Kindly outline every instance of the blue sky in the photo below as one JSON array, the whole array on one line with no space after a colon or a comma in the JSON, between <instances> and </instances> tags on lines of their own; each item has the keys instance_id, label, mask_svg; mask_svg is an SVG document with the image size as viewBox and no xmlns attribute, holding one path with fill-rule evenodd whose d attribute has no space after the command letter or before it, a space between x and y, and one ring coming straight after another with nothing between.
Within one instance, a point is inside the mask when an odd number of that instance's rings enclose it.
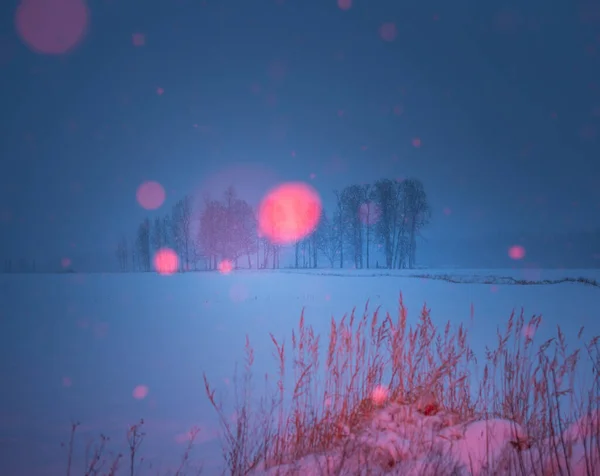
<instances>
[{"instance_id":1,"label":"blue sky","mask_svg":"<svg viewBox=\"0 0 600 476\"><path fill-rule=\"evenodd\" d=\"M332 190L351 183L412 176L422 179L432 204L434 216L427 237L477 238L497 233L530 231L549 233L597 229L600 212L598 125L600 121L599 12L591 3L534 1L526 3L456 1L406 2L357 0L344 12L335 0L277 1L108 1L91 2L88 30L82 42L67 55L45 55L31 52L14 27L15 1L2 4L0 43L1 158L0 205L4 255L53 259L79 253L92 253L100 259L113 259L114 243L121 232L131 233L146 213L135 201L135 189L146 180L157 180L167 189L166 209L185 193L215 192L230 181L254 199L278 180L307 180L322 194L326 207L332 199ZM397 29L394 41L383 41L379 28L389 22ZM134 46L133 34L143 35L144 45Z\"/></svg>"}]
</instances>

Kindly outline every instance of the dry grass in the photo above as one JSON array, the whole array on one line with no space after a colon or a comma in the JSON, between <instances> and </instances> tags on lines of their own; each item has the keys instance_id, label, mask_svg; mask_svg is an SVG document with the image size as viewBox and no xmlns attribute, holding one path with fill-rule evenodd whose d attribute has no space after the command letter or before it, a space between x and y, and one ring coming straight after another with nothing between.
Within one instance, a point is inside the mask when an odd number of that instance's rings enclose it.
<instances>
[{"instance_id":1,"label":"dry grass","mask_svg":"<svg viewBox=\"0 0 600 476\"><path fill-rule=\"evenodd\" d=\"M590 454L600 451L600 423L595 412L600 394L600 354L597 335L587 343L582 340L583 328L579 333L580 349L569 351L564 334L559 327L555 337L536 347L532 338L541 323L541 316L534 316L526 321L523 314L511 315L503 333L498 331L496 348L486 350L483 362L477 362L468 342L467 331L462 325L454 329L449 322L441 331L433 325L429 311L424 305L416 325L407 324L407 310L400 295L398 316L381 315L379 308L370 313L367 303L361 317L354 311L339 322L331 320L329 340L323 361L319 338L301 315L298 327L292 334L291 349L271 335L278 371L274 384L269 376L265 376L265 393L256 400L253 391L253 349L247 338L245 349L245 365L242 380L236 375L235 422L231 423L206 375L204 379L207 396L221 418L224 436L224 453L229 475L244 475L254 468L268 468L335 447L381 404L373 395L384 388L391 401L416 404L426 413L442 407L462 421L477 419L502 418L516 422L526 430L530 451L511 463L508 474L572 474L566 462L571 453L573 444L562 436L566 428L583 417L590 427L584 429L590 437L585 446L587 474L595 475ZM593 370L581 381L581 358L586 359ZM550 455L552 468L542 467Z\"/></svg>"},{"instance_id":2,"label":"dry grass","mask_svg":"<svg viewBox=\"0 0 600 476\"><path fill-rule=\"evenodd\" d=\"M302 312L297 329L292 331L291 349L272 335L273 353L278 368L275 378L265 374L263 392L255 392L254 349L246 337L244 370L234 375L234 419L226 411L205 374L204 379L206 394L219 415L223 432L223 453L227 474L242 476L254 469L267 469L347 445L348 438L382 406L391 402L413 405L422 415L434 414L441 410L455 423L498 418L509 420L522 428L528 437L514 442L521 448L528 448L507 461L504 474L546 476L554 475L575 476L567 462L573 451L573 440L565 437L575 422L580 422L577 431L590 435L583 443L585 469L577 474L600 475L600 469L594 466L592 454L600 454L600 413L597 409L600 396L600 335L584 342L583 327L577 335L581 348L569 350L562 329L557 328L556 336L537 345L535 335L541 323L541 315L526 320L523 313L510 315L504 331L498 330L495 348L487 349L482 362L477 362L465 326L452 327L449 322L441 329L434 327L428 307L423 306L416 324L408 325L406 308L400 294L397 316L369 310L368 302L361 315L354 310L337 322L332 317L328 342L321 343L313 328L306 324ZM145 435L142 421L128 429L126 452L115 454L107 451L108 438L104 436L88 447L84 471L84 476L158 473L138 455ZM190 474L189 456L198 431L192 430L190 442L174 475ZM75 473L72 468L73 443L78 425L75 421L67 445L67 476ZM441 459L434 462L429 474L450 474ZM318 474L350 474L340 471L338 462L331 468L328 461ZM364 456L369 462L381 455L369 453ZM586 374L582 362L589 366Z\"/></svg>"},{"instance_id":3,"label":"dry grass","mask_svg":"<svg viewBox=\"0 0 600 476\"><path fill-rule=\"evenodd\" d=\"M90 441L86 446L84 463L78 472L73 466L74 443L80 422L76 421L72 422L69 441L61 445L67 451L67 459L66 476L81 474L85 476L116 476L120 475L137 476L144 472L158 475L165 474L159 470L155 470L139 453L146 434L143 430L144 420L140 420L139 422L130 426L126 433L127 451L116 453L108 449L110 438L102 434L95 440ZM187 445L177 468L166 474L177 476L198 475L202 474L202 467L195 467L190 464L190 455L199 431L195 426L190 431Z\"/></svg>"}]
</instances>

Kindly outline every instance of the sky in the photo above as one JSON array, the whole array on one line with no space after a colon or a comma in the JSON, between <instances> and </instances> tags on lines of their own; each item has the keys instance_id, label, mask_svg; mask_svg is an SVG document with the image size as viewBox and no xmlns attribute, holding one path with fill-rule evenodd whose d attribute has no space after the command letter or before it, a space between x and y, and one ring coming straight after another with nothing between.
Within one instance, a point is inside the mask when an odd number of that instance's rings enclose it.
<instances>
[{"instance_id":1,"label":"sky","mask_svg":"<svg viewBox=\"0 0 600 476\"><path fill-rule=\"evenodd\" d=\"M348 0L195 0L93 1L84 10L80 0L47 0L45 10L35 10L39 0L26 0L20 10L16 1L2 2L0 20L0 162L0 234L4 258L31 257L41 261L91 255L97 264L112 260L117 239L123 233L131 235L143 217L162 213L185 194L218 196L230 183L255 204L270 187L286 180L307 181L320 193L325 207L331 207L334 189L379 179L415 177L422 180L432 206L433 220L423 234L432 242L484 240L504 234L535 233L544 235L600 229L600 153L598 133L600 122L600 2L592 1L479 2L474 0L415 2ZM149 213L136 202L136 189L148 179L161 183L168 194L162 210Z\"/></svg>"}]
</instances>

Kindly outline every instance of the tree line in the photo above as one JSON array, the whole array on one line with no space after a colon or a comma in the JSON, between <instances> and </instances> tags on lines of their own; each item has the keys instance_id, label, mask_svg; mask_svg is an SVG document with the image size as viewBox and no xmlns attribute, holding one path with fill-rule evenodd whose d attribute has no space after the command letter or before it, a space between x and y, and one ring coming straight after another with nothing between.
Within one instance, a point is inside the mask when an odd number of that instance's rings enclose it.
<instances>
[{"instance_id":1,"label":"tree line","mask_svg":"<svg viewBox=\"0 0 600 476\"><path fill-rule=\"evenodd\" d=\"M431 210L423 184L417 179L398 180L382 179L372 184L353 184L334 192L335 201L332 210L323 209L318 225L311 235L294 243L293 268L339 267L403 269L416 267L417 241L422 230L431 221ZM215 270L223 260L229 260L234 266L252 269L279 268L282 247L259 235L256 210L244 200L238 197L233 187L228 187L220 200L205 197L199 207L195 207L191 196L187 195L175 203L169 212L153 219L145 218L138 226L132 239L122 236L117 244L116 255L120 271L151 271L153 267L152 258L158 250L168 247L178 254L180 271Z\"/></svg>"}]
</instances>

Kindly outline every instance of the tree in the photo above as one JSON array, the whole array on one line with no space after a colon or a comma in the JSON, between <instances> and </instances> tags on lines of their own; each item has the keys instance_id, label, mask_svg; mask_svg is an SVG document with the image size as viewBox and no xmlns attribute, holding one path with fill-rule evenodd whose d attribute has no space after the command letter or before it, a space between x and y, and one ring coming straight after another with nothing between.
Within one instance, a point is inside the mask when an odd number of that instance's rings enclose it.
<instances>
[{"instance_id":1,"label":"tree","mask_svg":"<svg viewBox=\"0 0 600 476\"><path fill-rule=\"evenodd\" d=\"M225 210L222 204L215 200L211 200L205 196L204 208L200 216L199 222L198 244L202 251L209 261L208 265L209 269L216 269L218 256L223 247L221 243L222 233L222 225L225 218Z\"/></svg>"},{"instance_id":2,"label":"tree","mask_svg":"<svg viewBox=\"0 0 600 476\"><path fill-rule=\"evenodd\" d=\"M431 210L423 184L418 179L409 179L403 183L403 192L405 220L408 231L407 251L408 261L408 268L413 269L416 264L416 237L420 230L430 222L431 216Z\"/></svg>"},{"instance_id":3,"label":"tree","mask_svg":"<svg viewBox=\"0 0 600 476\"><path fill-rule=\"evenodd\" d=\"M417 178L398 182L387 179L383 179L376 182L372 189L371 196L378 208L379 218L374 227L375 235L379 242L383 245L387 268L395 268L414 267L416 263L416 237L424 226L430 221L431 213L426 194L422 183Z\"/></svg>"},{"instance_id":4,"label":"tree","mask_svg":"<svg viewBox=\"0 0 600 476\"><path fill-rule=\"evenodd\" d=\"M333 267L336 259L339 255L341 251L339 236L339 232L333 222L329 218L326 212L323 212L316 234L317 240L317 247L329 262L330 266Z\"/></svg>"},{"instance_id":5,"label":"tree","mask_svg":"<svg viewBox=\"0 0 600 476\"><path fill-rule=\"evenodd\" d=\"M318 252L319 250L318 245L319 235L318 237L319 231L319 227L317 226L315 230L310 236L312 255L313 262L312 267L316 269L318 266ZM321 211L321 215L320 218L321 219L323 215ZM320 220L319 221L320 224Z\"/></svg>"},{"instance_id":6,"label":"tree","mask_svg":"<svg viewBox=\"0 0 600 476\"><path fill-rule=\"evenodd\" d=\"M142 271L151 271L151 261L150 238L150 221L147 217L138 227L136 242L137 251L138 251L139 264Z\"/></svg>"},{"instance_id":7,"label":"tree","mask_svg":"<svg viewBox=\"0 0 600 476\"><path fill-rule=\"evenodd\" d=\"M359 185L351 185L344 188L339 197L341 204L342 225L344 229L348 244L353 253L355 268L363 268L363 227L360 215L360 210L365 201L364 192L364 188Z\"/></svg>"},{"instance_id":8,"label":"tree","mask_svg":"<svg viewBox=\"0 0 600 476\"><path fill-rule=\"evenodd\" d=\"M232 248L236 249L235 258L237 266L237 258L243 254L247 255L248 267L252 269L252 264L251 257L254 253L258 245L257 240L257 222L255 213L252 207L246 201L239 199L234 199L230 209L231 216L233 224L232 229Z\"/></svg>"},{"instance_id":9,"label":"tree","mask_svg":"<svg viewBox=\"0 0 600 476\"><path fill-rule=\"evenodd\" d=\"M156 252L160 249L166 246L165 235L163 231L163 225L164 223L162 218L156 216L151 232L151 242L154 252Z\"/></svg>"},{"instance_id":10,"label":"tree","mask_svg":"<svg viewBox=\"0 0 600 476\"><path fill-rule=\"evenodd\" d=\"M374 204L372 201L373 195L370 183L363 185L363 194L365 201L361 206L360 210L361 214L361 218L365 228L366 240L366 265L367 269L370 268L370 240L372 224L375 215Z\"/></svg>"},{"instance_id":11,"label":"tree","mask_svg":"<svg viewBox=\"0 0 600 476\"><path fill-rule=\"evenodd\" d=\"M116 255L119 265L119 269L121 272L125 272L129 271L129 250L127 240L125 236L122 236L119 240L117 244Z\"/></svg>"},{"instance_id":12,"label":"tree","mask_svg":"<svg viewBox=\"0 0 600 476\"><path fill-rule=\"evenodd\" d=\"M301 240L296 240L295 245L295 264L294 266L297 270L299 267L299 260L300 248Z\"/></svg>"},{"instance_id":13,"label":"tree","mask_svg":"<svg viewBox=\"0 0 600 476\"><path fill-rule=\"evenodd\" d=\"M192 230L192 197L187 194L184 198L178 201L173 205L171 217L171 230L174 244L176 251L180 257L183 267L186 271L190 269L190 259L192 255L192 247L193 243Z\"/></svg>"},{"instance_id":14,"label":"tree","mask_svg":"<svg viewBox=\"0 0 600 476\"><path fill-rule=\"evenodd\" d=\"M162 219L161 232L162 230L162 237L161 241L163 247L172 247L173 243L171 231L171 216L167 213Z\"/></svg>"},{"instance_id":15,"label":"tree","mask_svg":"<svg viewBox=\"0 0 600 476\"><path fill-rule=\"evenodd\" d=\"M373 187L372 192L373 199L379 210L380 216L375 226L375 234L377 239L384 247L385 260L387 268L392 268L393 264L395 249L395 243L397 216L399 203L398 196L399 191L397 182L387 179L381 179L376 182Z\"/></svg>"},{"instance_id":16,"label":"tree","mask_svg":"<svg viewBox=\"0 0 600 476\"><path fill-rule=\"evenodd\" d=\"M320 222L321 217L322 219L322 211L321 209L319 220L314 230L308 235L303 238L296 240L294 244L295 257L294 264L295 268L300 268L300 254L302 254L302 267L304 268L308 267L315 268L317 267L318 253L318 237Z\"/></svg>"},{"instance_id":17,"label":"tree","mask_svg":"<svg viewBox=\"0 0 600 476\"><path fill-rule=\"evenodd\" d=\"M337 232L336 240L337 240L339 248L339 258L340 268L343 268L344 260L344 248L345 226L345 220L344 205L341 194L336 190L334 193L336 197L336 207L334 215L335 228Z\"/></svg>"}]
</instances>

